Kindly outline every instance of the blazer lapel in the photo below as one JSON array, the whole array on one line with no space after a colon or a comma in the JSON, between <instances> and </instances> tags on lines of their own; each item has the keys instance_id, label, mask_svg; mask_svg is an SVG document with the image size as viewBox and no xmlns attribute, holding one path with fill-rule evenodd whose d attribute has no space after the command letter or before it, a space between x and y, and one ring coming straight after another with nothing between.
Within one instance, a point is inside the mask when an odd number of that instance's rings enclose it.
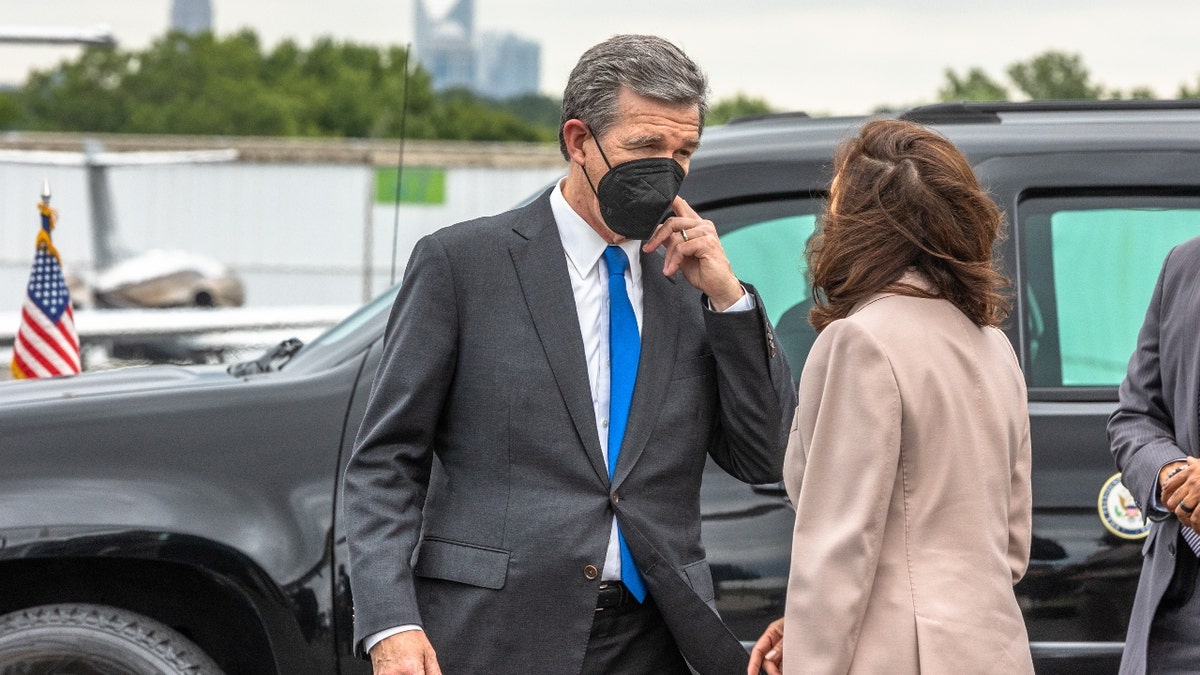
<instances>
[{"instance_id":1,"label":"blazer lapel","mask_svg":"<svg viewBox=\"0 0 1200 675\"><path fill-rule=\"evenodd\" d=\"M643 315L642 346L636 383L629 418L613 482L617 486L627 476L643 452L655 427L669 387L676 351L680 308L676 296L676 280L662 275L664 256L660 251L642 255Z\"/></svg>"},{"instance_id":2,"label":"blazer lapel","mask_svg":"<svg viewBox=\"0 0 1200 675\"><path fill-rule=\"evenodd\" d=\"M509 249L523 294L542 347L575 427L576 432L597 475L603 482L608 483L608 474L599 442L583 343L571 284L566 265L566 258L549 203L548 195L544 194L524 209L528 214L513 230L519 236Z\"/></svg>"}]
</instances>

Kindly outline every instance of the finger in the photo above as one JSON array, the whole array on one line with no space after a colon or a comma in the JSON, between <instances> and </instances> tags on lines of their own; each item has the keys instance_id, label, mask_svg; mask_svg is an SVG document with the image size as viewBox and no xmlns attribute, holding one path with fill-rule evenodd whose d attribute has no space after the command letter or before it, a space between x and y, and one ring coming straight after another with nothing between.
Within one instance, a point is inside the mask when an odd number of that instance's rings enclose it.
<instances>
[{"instance_id":1,"label":"finger","mask_svg":"<svg viewBox=\"0 0 1200 675\"><path fill-rule=\"evenodd\" d=\"M671 206L676 215L683 218L699 218L698 214L681 196L676 196Z\"/></svg>"},{"instance_id":2,"label":"finger","mask_svg":"<svg viewBox=\"0 0 1200 675\"><path fill-rule=\"evenodd\" d=\"M694 227L694 221L700 220L699 216L682 197L676 196L672 203L671 208L675 215L669 218L655 230L651 237L644 242L643 250L648 252L668 243L671 237L677 232ZM689 232L689 237L693 234Z\"/></svg>"},{"instance_id":3,"label":"finger","mask_svg":"<svg viewBox=\"0 0 1200 675\"><path fill-rule=\"evenodd\" d=\"M1168 484L1164 486L1160 494L1160 500L1165 507L1169 510L1174 510L1180 500L1179 488L1182 487L1182 483L1175 483L1173 478Z\"/></svg>"},{"instance_id":4,"label":"finger","mask_svg":"<svg viewBox=\"0 0 1200 675\"><path fill-rule=\"evenodd\" d=\"M1170 479L1163 487L1161 495L1161 499L1163 503L1170 511L1174 511L1178 506L1188 495L1191 490L1184 489L1188 482L1189 470L1184 470Z\"/></svg>"},{"instance_id":5,"label":"finger","mask_svg":"<svg viewBox=\"0 0 1200 675\"><path fill-rule=\"evenodd\" d=\"M673 225L674 218L668 218L665 222L659 225L651 236L643 243L643 251L648 252L652 251L661 246L669 246L673 237L679 228L677 223ZM676 236L675 239L680 239Z\"/></svg>"},{"instance_id":6,"label":"finger","mask_svg":"<svg viewBox=\"0 0 1200 675\"><path fill-rule=\"evenodd\" d=\"M769 626L767 631L759 638L751 649L748 670L749 675L758 675L760 669L763 665L766 656L771 650L775 640Z\"/></svg>"},{"instance_id":7,"label":"finger","mask_svg":"<svg viewBox=\"0 0 1200 675\"><path fill-rule=\"evenodd\" d=\"M424 675L443 675L438 663L435 651L430 643L426 641L423 649L424 671Z\"/></svg>"},{"instance_id":8,"label":"finger","mask_svg":"<svg viewBox=\"0 0 1200 675\"><path fill-rule=\"evenodd\" d=\"M665 276L672 276L678 271L687 257L692 256L698 251L701 244L693 240L684 241L677 237L667 248L664 261L663 272Z\"/></svg>"},{"instance_id":9,"label":"finger","mask_svg":"<svg viewBox=\"0 0 1200 675\"><path fill-rule=\"evenodd\" d=\"M1186 482L1192 473L1192 468L1190 464L1188 466L1169 478L1163 486L1164 490L1169 488L1173 491Z\"/></svg>"},{"instance_id":10,"label":"finger","mask_svg":"<svg viewBox=\"0 0 1200 675\"><path fill-rule=\"evenodd\" d=\"M1175 512L1184 506L1188 507L1185 511L1197 510L1200 505L1200 486L1190 481L1180 485L1171 492L1165 503L1169 511Z\"/></svg>"},{"instance_id":11,"label":"finger","mask_svg":"<svg viewBox=\"0 0 1200 675\"><path fill-rule=\"evenodd\" d=\"M1194 513L1190 514L1186 514L1178 516L1177 517L1182 526L1187 526L1200 531L1200 515Z\"/></svg>"},{"instance_id":12,"label":"finger","mask_svg":"<svg viewBox=\"0 0 1200 675\"><path fill-rule=\"evenodd\" d=\"M781 675L782 661L782 653L780 648L776 648L767 653L764 664L765 669L769 675Z\"/></svg>"}]
</instances>

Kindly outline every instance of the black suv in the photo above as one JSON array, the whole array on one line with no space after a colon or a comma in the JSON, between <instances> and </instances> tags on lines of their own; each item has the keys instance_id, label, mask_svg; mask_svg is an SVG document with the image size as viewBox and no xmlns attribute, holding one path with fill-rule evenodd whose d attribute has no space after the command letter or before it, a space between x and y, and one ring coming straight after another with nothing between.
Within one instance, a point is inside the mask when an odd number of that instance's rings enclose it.
<instances>
[{"instance_id":1,"label":"black suv","mask_svg":"<svg viewBox=\"0 0 1200 675\"><path fill-rule=\"evenodd\" d=\"M370 665L351 656L351 609L339 499L340 481L380 355L383 327L394 289L295 353L289 346L252 368L152 366L51 380L0 384L0 671L23 661L87 664L96 672L367 673ZM1027 376L1033 437L1034 542L1029 572L1017 588L1039 672L1115 672L1141 559L1142 520L1115 476L1104 430L1161 262L1171 245L1200 234L1200 102L1020 103L1016 104L944 104L913 109L902 116L932 126L966 152L983 184L1007 215L1009 234L996 253L1015 282L1016 303L1007 331ZM802 252L824 202L835 144L854 133L863 118L817 118L779 114L708 129L684 186L683 197L718 226L736 272L758 288L798 376L814 333L805 320L809 304ZM722 615L742 640L751 641L783 610L794 513L779 485L745 486L712 466L703 488L704 536Z\"/></svg>"}]
</instances>

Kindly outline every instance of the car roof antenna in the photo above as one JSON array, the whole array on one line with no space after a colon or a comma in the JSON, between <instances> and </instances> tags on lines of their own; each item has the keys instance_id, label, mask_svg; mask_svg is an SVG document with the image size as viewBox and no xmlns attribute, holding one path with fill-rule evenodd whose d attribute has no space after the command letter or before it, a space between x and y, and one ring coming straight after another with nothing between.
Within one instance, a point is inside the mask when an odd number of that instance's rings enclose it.
<instances>
[{"instance_id":1,"label":"car roof antenna","mask_svg":"<svg viewBox=\"0 0 1200 675\"><path fill-rule=\"evenodd\" d=\"M409 85L409 71L408 64L411 51L411 43L406 43L405 47L403 68L404 76L401 107L399 153L397 163L397 172L394 199L394 211L393 236L391 262L391 270L389 280L389 287L396 283L396 267L398 238L399 216L404 158L404 151L406 130L407 105Z\"/></svg>"}]
</instances>

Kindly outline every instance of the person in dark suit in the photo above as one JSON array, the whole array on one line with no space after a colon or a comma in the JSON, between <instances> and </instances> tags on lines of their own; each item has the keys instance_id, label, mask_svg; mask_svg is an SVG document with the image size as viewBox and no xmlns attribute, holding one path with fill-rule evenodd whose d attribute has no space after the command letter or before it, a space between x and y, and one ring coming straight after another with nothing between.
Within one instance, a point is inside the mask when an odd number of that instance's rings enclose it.
<instances>
[{"instance_id":1,"label":"person in dark suit","mask_svg":"<svg viewBox=\"0 0 1200 675\"><path fill-rule=\"evenodd\" d=\"M412 254L387 327L383 356L345 479L344 500L358 654L369 651L376 673L743 673L749 656L716 614L713 583L700 536L700 482L707 457L746 483L778 482L795 400L788 365L754 289L736 279L713 226L676 194L700 139L706 107L706 77L681 50L661 38L624 34L588 49L572 72L563 99L560 145L569 165L566 177L528 205L506 213L451 226L420 240Z\"/></svg>"},{"instance_id":2,"label":"person in dark suit","mask_svg":"<svg viewBox=\"0 0 1200 675\"><path fill-rule=\"evenodd\" d=\"M1108 421L1108 435L1121 480L1153 522L1143 550L1144 562L1133 605L1120 671L1123 675L1147 673L1195 673L1200 666L1200 595L1195 591L1200 545L1200 461L1200 419L1197 414L1200 397L1200 271L1200 237L1174 247L1165 260L1119 394L1119 405Z\"/></svg>"}]
</instances>

